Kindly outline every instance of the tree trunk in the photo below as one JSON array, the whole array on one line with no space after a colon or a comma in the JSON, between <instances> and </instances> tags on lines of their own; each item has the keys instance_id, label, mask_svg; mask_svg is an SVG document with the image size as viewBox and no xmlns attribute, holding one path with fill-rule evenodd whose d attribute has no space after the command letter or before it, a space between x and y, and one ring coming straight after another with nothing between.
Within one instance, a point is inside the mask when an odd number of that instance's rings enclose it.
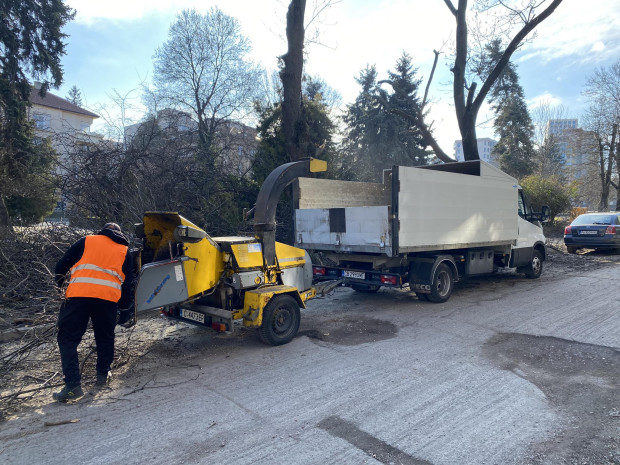
<instances>
[{"instance_id":1,"label":"tree trunk","mask_svg":"<svg viewBox=\"0 0 620 465\"><path fill-rule=\"evenodd\" d=\"M599 140L598 144L600 169L601 190L601 194L598 211L608 211L611 177L612 163L611 152L609 155L608 160L605 159L605 146L601 136L598 136ZM606 160L608 165L606 167Z\"/></svg>"},{"instance_id":2,"label":"tree trunk","mask_svg":"<svg viewBox=\"0 0 620 465\"><path fill-rule=\"evenodd\" d=\"M286 31L288 46L288 52L281 57L284 63L280 76L283 87L282 116L282 127L286 142L287 151L291 161L295 161L302 157L299 145L299 124L302 100L301 83L303 67L304 25L304 16L306 0L291 0L287 14L287 24Z\"/></svg>"},{"instance_id":3,"label":"tree trunk","mask_svg":"<svg viewBox=\"0 0 620 465\"><path fill-rule=\"evenodd\" d=\"M523 27L514 37L509 44L496 65L485 80L480 89L479 93L475 95L476 83L471 83L468 88L466 81L466 70L468 54L468 32L466 16L467 0L458 0L458 7L454 7L451 0L444 1L456 19L456 56L452 71L454 75L453 90L456 115L462 139L465 160L475 160L479 159L475 129L477 114L485 100L488 93L510 60L512 55L528 34L550 15L558 7L562 0L553 0L549 6L539 14L528 20Z\"/></svg>"},{"instance_id":4,"label":"tree trunk","mask_svg":"<svg viewBox=\"0 0 620 465\"><path fill-rule=\"evenodd\" d=\"M9 226L9 220L10 220L4 197L0 195L0 238L4 238L7 237L8 230Z\"/></svg>"},{"instance_id":5,"label":"tree trunk","mask_svg":"<svg viewBox=\"0 0 620 465\"><path fill-rule=\"evenodd\" d=\"M618 123L612 125L612 134L611 141L609 149L609 154L610 160L614 160L616 165L616 170L618 177L616 188L616 202L615 211L620 211L620 154L618 150L618 142L617 138L618 134Z\"/></svg>"},{"instance_id":6,"label":"tree trunk","mask_svg":"<svg viewBox=\"0 0 620 465\"><path fill-rule=\"evenodd\" d=\"M461 128L463 151L465 161L472 160L478 160L480 159L478 150L476 128L475 123L477 117L470 115L468 111L463 117L462 130Z\"/></svg>"}]
</instances>

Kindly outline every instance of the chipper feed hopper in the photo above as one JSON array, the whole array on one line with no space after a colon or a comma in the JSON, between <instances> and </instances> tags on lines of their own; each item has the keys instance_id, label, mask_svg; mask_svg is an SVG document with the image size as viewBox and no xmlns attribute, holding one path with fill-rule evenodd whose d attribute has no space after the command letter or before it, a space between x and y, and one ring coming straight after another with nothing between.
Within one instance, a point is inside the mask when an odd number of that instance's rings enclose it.
<instances>
[{"instance_id":1,"label":"chipper feed hopper","mask_svg":"<svg viewBox=\"0 0 620 465\"><path fill-rule=\"evenodd\" d=\"M257 327L262 341L273 346L287 343L296 335L300 322L300 307L305 307L305 302L315 296L317 291L312 285L312 264L307 251L275 241L275 215L277 203L284 188L298 177L326 170L326 162L309 158L279 166L267 177L258 195L254 213L255 237L211 237L203 230L175 212L147 212L135 231L144 242L141 254L142 266L136 289L135 304L137 312L158 308L167 316L210 327L218 331L233 331L233 320L242 320L244 326Z\"/></svg>"}]
</instances>

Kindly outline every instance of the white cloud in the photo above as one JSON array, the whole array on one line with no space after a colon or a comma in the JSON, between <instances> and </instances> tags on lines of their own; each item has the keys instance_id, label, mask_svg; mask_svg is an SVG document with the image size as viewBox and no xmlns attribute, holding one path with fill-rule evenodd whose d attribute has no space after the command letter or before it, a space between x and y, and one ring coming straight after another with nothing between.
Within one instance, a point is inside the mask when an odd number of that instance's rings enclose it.
<instances>
[{"instance_id":1,"label":"white cloud","mask_svg":"<svg viewBox=\"0 0 620 465\"><path fill-rule=\"evenodd\" d=\"M109 0L105 1L81 0L67 0L67 4L77 12L75 20L81 23L90 24L98 20L133 20L140 19L152 13L157 13L176 12L186 8L202 8L211 6L216 3L212 1L184 0L182 1L156 0Z\"/></svg>"},{"instance_id":2,"label":"white cloud","mask_svg":"<svg viewBox=\"0 0 620 465\"><path fill-rule=\"evenodd\" d=\"M617 0L599 0L595 3L587 6L580 0L565 0L550 17L535 29L536 38L525 46L520 54L519 61L534 60L545 62L557 59L566 59L576 63L593 62L600 62L617 57L620 53L620 18Z\"/></svg>"},{"instance_id":3,"label":"white cloud","mask_svg":"<svg viewBox=\"0 0 620 465\"><path fill-rule=\"evenodd\" d=\"M555 96L548 92L542 94L527 100L527 104L530 111L542 106L550 107L557 107L563 104L561 97Z\"/></svg>"}]
</instances>

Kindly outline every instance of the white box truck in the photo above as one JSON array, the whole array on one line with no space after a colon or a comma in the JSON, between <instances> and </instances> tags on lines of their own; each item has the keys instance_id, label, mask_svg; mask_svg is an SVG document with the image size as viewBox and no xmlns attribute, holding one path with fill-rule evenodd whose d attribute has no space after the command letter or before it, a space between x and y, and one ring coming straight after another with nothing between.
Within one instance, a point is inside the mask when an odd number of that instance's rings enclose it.
<instances>
[{"instance_id":1,"label":"white box truck","mask_svg":"<svg viewBox=\"0 0 620 465\"><path fill-rule=\"evenodd\" d=\"M534 213L526 201L516 179L483 161L464 162L414 167L395 166L384 172L384 184L300 178L295 187L295 246L320 253L323 263L314 263L313 272L316 281L337 279L361 292L375 292L382 286L402 287L407 284L420 298L434 302L443 302L449 299L455 282L466 276L490 273L500 269L513 268L531 278L539 278L546 257L545 240L540 222L548 218L548 207L543 207L541 213Z\"/></svg>"}]
</instances>

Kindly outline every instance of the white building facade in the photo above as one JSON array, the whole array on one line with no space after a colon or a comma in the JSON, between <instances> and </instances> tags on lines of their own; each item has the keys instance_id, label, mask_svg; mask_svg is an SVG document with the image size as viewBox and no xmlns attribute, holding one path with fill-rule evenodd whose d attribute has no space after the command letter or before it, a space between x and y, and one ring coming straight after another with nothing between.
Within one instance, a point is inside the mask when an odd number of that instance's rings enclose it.
<instances>
[{"instance_id":1,"label":"white building facade","mask_svg":"<svg viewBox=\"0 0 620 465\"><path fill-rule=\"evenodd\" d=\"M480 159L493 165L498 166L497 162L491 155L493 148L498 142L490 138L478 138L477 141L478 151ZM456 140L454 143L454 153L456 161L464 161L464 154L462 140Z\"/></svg>"}]
</instances>

